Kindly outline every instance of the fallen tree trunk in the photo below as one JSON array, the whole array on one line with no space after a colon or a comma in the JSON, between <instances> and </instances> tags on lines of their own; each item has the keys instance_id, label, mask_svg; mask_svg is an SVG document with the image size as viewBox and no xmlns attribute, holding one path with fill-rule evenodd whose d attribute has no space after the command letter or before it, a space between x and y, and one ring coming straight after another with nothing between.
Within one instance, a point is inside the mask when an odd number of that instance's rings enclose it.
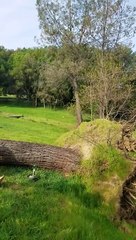
<instances>
[{"instance_id":1,"label":"fallen tree trunk","mask_svg":"<svg viewBox=\"0 0 136 240\"><path fill-rule=\"evenodd\" d=\"M70 149L69 149L47 145L38 144L25 142L21 142L6 140L0 140L0 165L14 165L19 166L17 165L31 166L35 165L42 168L49 169L59 170L65 172L72 172L76 170L78 166L80 160L79 155Z\"/></svg>"}]
</instances>

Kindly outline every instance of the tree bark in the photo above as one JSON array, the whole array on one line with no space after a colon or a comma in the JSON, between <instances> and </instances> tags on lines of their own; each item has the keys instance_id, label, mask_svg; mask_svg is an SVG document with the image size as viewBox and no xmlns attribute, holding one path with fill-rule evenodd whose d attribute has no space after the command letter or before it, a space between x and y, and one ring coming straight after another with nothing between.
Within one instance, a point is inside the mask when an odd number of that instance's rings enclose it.
<instances>
[{"instance_id":1,"label":"tree bark","mask_svg":"<svg viewBox=\"0 0 136 240\"><path fill-rule=\"evenodd\" d=\"M43 107L45 108L46 107L45 103L45 99L43 99Z\"/></svg>"},{"instance_id":2,"label":"tree bark","mask_svg":"<svg viewBox=\"0 0 136 240\"><path fill-rule=\"evenodd\" d=\"M82 121L82 118L81 109L79 96L77 83L76 80L77 79L73 79L73 83L74 93L76 104L76 113L77 121L78 125L80 125Z\"/></svg>"},{"instance_id":3,"label":"tree bark","mask_svg":"<svg viewBox=\"0 0 136 240\"><path fill-rule=\"evenodd\" d=\"M121 220L122 219L131 220L135 220L136 222L136 167L134 170L129 176L123 184L122 188L122 192L120 198L120 207L119 212Z\"/></svg>"},{"instance_id":4,"label":"tree bark","mask_svg":"<svg viewBox=\"0 0 136 240\"><path fill-rule=\"evenodd\" d=\"M35 96L34 101L34 106L37 107L38 107L38 100L37 96Z\"/></svg>"},{"instance_id":5,"label":"tree bark","mask_svg":"<svg viewBox=\"0 0 136 240\"><path fill-rule=\"evenodd\" d=\"M79 155L75 152L70 149L62 148L49 145L45 145L32 143L23 142L19 142L7 140L0 140L0 165L14 165L19 166L17 165L31 166L35 165L42 168L47 169L51 169L58 170L64 172L75 172L78 167L78 166L80 159Z\"/></svg>"}]
</instances>

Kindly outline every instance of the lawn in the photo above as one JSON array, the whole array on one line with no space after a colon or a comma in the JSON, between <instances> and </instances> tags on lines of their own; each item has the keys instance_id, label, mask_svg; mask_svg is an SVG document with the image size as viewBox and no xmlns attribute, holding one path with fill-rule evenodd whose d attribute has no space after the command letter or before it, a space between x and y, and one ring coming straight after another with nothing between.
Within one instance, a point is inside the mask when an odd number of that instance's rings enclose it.
<instances>
[{"instance_id":1,"label":"lawn","mask_svg":"<svg viewBox=\"0 0 136 240\"><path fill-rule=\"evenodd\" d=\"M14 101L12 102L8 102L4 104L0 102L0 139L6 139L24 141L35 142L40 143L55 144L55 141L64 133L70 130L76 126L76 124L75 117L66 110L62 109L42 108L37 108L29 107L24 105L22 106L18 105L16 106ZM16 119L11 116L16 116L14 115L23 115L23 118Z\"/></svg>"},{"instance_id":2,"label":"lawn","mask_svg":"<svg viewBox=\"0 0 136 240\"><path fill-rule=\"evenodd\" d=\"M37 182L33 182L28 179L28 174L32 173L32 169L16 167L4 167L0 166L0 175L6 175L3 183L0 187L0 240L85 240L134 240L133 236L123 232L119 223L113 221L114 216L113 211L110 205L106 205L101 195L93 190L87 188L80 177L75 175L66 178L62 174L54 172L36 169L36 174L41 177ZM66 110L62 109L40 108L36 108L30 107L26 104L21 105L12 101L10 102L0 103L0 139L8 139L42 143L55 144L57 139L64 133L75 128L76 124L75 117ZM10 117L14 115L22 115L25 117L17 119ZM135 230L131 229L133 233Z\"/></svg>"},{"instance_id":3,"label":"lawn","mask_svg":"<svg viewBox=\"0 0 136 240\"><path fill-rule=\"evenodd\" d=\"M5 181L0 188L0 239L4 240L77 240L130 240L134 239L127 234L118 229L116 225L107 216L103 201L98 193L89 193L79 178L75 176L64 178L61 174L49 171L44 171L37 169L36 173L41 178L36 182L31 182L27 176L32 171L29 169L10 167L11 168L4 167L0 167L0 175L5 174Z\"/></svg>"}]
</instances>

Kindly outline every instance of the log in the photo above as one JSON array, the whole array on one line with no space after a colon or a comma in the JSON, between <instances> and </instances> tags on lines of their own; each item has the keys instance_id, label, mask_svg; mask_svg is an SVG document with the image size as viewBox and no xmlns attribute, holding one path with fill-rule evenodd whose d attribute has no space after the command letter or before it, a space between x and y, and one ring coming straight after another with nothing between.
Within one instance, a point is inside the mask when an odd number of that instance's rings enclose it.
<instances>
[{"instance_id":1,"label":"log","mask_svg":"<svg viewBox=\"0 0 136 240\"><path fill-rule=\"evenodd\" d=\"M24 116L22 115L12 115L8 116L11 118L15 118L19 119L20 118L24 118Z\"/></svg>"},{"instance_id":2,"label":"log","mask_svg":"<svg viewBox=\"0 0 136 240\"><path fill-rule=\"evenodd\" d=\"M77 170L79 164L80 158L78 154L70 149L53 146L49 145L41 144L30 143L26 142L22 142L7 140L0 140L0 165L31 166L35 165L42 168L46 169L50 169L62 171L66 173L71 172L73 172Z\"/></svg>"}]
</instances>

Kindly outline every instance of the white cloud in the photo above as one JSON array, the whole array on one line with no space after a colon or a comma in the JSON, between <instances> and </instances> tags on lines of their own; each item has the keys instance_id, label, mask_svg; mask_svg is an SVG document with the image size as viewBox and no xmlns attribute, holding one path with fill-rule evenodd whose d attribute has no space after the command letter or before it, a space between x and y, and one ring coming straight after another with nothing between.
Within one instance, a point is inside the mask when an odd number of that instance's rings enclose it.
<instances>
[{"instance_id":1,"label":"white cloud","mask_svg":"<svg viewBox=\"0 0 136 240\"><path fill-rule=\"evenodd\" d=\"M13 48L15 49L19 47L32 47L36 45L34 41L34 37L39 35L38 20L37 13L34 0L16 0L8 1L10 0L5 0L0 2L0 45L2 45L5 47L10 49Z\"/></svg>"}]
</instances>

